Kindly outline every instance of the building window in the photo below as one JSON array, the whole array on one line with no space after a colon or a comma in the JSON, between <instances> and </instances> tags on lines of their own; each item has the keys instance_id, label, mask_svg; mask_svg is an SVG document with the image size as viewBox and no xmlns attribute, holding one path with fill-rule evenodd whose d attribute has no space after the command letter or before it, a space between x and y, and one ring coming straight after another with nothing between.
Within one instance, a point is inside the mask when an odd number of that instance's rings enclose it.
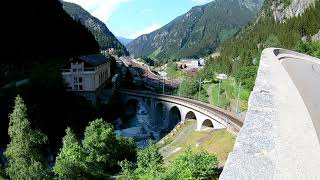
<instances>
[{"instance_id":1,"label":"building window","mask_svg":"<svg viewBox=\"0 0 320 180\"><path fill-rule=\"evenodd\" d=\"M74 77L74 83L82 83L83 82L83 78L81 77Z\"/></svg>"},{"instance_id":2,"label":"building window","mask_svg":"<svg viewBox=\"0 0 320 180\"><path fill-rule=\"evenodd\" d=\"M74 85L74 90L78 90L78 85Z\"/></svg>"},{"instance_id":3,"label":"building window","mask_svg":"<svg viewBox=\"0 0 320 180\"><path fill-rule=\"evenodd\" d=\"M79 85L79 90L83 90L83 86L81 85Z\"/></svg>"},{"instance_id":4,"label":"building window","mask_svg":"<svg viewBox=\"0 0 320 180\"><path fill-rule=\"evenodd\" d=\"M73 72L76 72L77 70L78 69L73 69Z\"/></svg>"}]
</instances>

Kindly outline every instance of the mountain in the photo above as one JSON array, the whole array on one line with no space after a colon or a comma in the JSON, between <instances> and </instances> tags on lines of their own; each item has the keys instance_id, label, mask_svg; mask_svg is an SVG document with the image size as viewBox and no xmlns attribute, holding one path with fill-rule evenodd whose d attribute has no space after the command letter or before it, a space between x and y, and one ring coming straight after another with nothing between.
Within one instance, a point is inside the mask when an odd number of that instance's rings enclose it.
<instances>
[{"instance_id":1,"label":"mountain","mask_svg":"<svg viewBox=\"0 0 320 180\"><path fill-rule=\"evenodd\" d=\"M58 0L35 0L33 1L22 1L18 3L13 1L4 1L2 5L5 7L14 7L14 9L8 8L3 8L1 12L2 17L8 17L2 20L4 27L3 25L1 36L1 42L2 46L0 55L1 63L18 64L27 64L31 67L31 62L46 62L50 59L59 59L82 54L95 53L99 51L99 46L90 32L81 24L75 21L63 10L61 2ZM6 72L5 68L0 67L0 76L2 76L2 71Z\"/></svg>"},{"instance_id":2,"label":"mountain","mask_svg":"<svg viewBox=\"0 0 320 180\"><path fill-rule=\"evenodd\" d=\"M214 52L219 45L227 39L231 37L250 21L253 19L260 8L263 0L216 0L212 2L201 6L193 7L190 11L183 15L178 17L163 27L149 34L143 35L132 41L127 47L130 53L134 54L136 56L148 56L157 59L172 59L192 57L203 56Z\"/></svg>"},{"instance_id":3,"label":"mountain","mask_svg":"<svg viewBox=\"0 0 320 180\"><path fill-rule=\"evenodd\" d=\"M66 12L74 19L81 22L82 24L88 28L95 37L101 49L115 48L116 52L116 54L121 55L128 55L128 51L126 49L124 45L122 45L109 29L106 26L103 22L98 19L94 17L80 6L74 3L64 2L63 3L63 7Z\"/></svg>"},{"instance_id":4,"label":"mountain","mask_svg":"<svg viewBox=\"0 0 320 180\"><path fill-rule=\"evenodd\" d=\"M312 42L318 39L320 28L320 15L319 11L320 7L320 0L266 0L260 12L250 25L243 29L233 37L223 43L219 49L220 53L220 56L208 59L203 70L204 79L212 77L214 73L225 73L234 76L238 82L242 82L245 88L250 90L253 88L261 54L264 48L275 47L290 49L311 55L320 57L320 42Z\"/></svg>"},{"instance_id":5,"label":"mountain","mask_svg":"<svg viewBox=\"0 0 320 180\"><path fill-rule=\"evenodd\" d=\"M117 37L117 38L122 44L126 46L127 45L134 39L129 39L124 37L118 36Z\"/></svg>"}]
</instances>

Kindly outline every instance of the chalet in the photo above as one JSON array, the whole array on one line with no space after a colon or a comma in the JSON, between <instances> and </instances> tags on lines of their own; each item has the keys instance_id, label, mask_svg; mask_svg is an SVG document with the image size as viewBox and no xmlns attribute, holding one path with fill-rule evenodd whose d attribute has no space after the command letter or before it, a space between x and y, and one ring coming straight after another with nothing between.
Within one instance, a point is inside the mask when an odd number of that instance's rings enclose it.
<instances>
[{"instance_id":1,"label":"chalet","mask_svg":"<svg viewBox=\"0 0 320 180\"><path fill-rule=\"evenodd\" d=\"M66 68L62 70L62 74L63 78L67 85L68 90L76 93L82 96L91 101L95 104L97 99L101 94L105 85L109 81L111 76L110 65L110 59L102 55L98 54L93 54L95 55L90 55L71 58Z\"/></svg>"}]
</instances>

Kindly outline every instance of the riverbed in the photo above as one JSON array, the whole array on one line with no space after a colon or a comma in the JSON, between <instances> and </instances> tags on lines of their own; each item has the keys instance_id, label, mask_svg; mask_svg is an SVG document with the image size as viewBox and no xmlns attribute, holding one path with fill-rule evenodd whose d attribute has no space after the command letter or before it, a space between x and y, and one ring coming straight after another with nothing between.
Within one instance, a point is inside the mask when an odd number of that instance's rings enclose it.
<instances>
[{"instance_id":1,"label":"riverbed","mask_svg":"<svg viewBox=\"0 0 320 180\"><path fill-rule=\"evenodd\" d=\"M127 120L124 126L125 128L117 130L115 132L118 136L122 136L132 138L135 140L138 147L145 147L148 145L148 141L151 140L156 143L160 138L160 132L156 132L158 131L152 129L150 116L149 115L145 107L140 103L137 104L137 109L135 114Z\"/></svg>"}]
</instances>

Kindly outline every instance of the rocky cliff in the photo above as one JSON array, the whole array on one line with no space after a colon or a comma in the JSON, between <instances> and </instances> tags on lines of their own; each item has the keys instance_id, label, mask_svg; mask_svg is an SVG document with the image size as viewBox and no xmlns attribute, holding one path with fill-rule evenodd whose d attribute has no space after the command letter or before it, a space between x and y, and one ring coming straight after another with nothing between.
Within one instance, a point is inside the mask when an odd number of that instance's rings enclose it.
<instances>
[{"instance_id":1,"label":"rocky cliff","mask_svg":"<svg viewBox=\"0 0 320 180\"><path fill-rule=\"evenodd\" d=\"M285 1L281 0L277 0L272 2L271 8L274 19L277 21L283 22L285 20L294 17L296 17L303 14L306 9L311 5L314 4L315 0L293 0Z\"/></svg>"}]
</instances>

